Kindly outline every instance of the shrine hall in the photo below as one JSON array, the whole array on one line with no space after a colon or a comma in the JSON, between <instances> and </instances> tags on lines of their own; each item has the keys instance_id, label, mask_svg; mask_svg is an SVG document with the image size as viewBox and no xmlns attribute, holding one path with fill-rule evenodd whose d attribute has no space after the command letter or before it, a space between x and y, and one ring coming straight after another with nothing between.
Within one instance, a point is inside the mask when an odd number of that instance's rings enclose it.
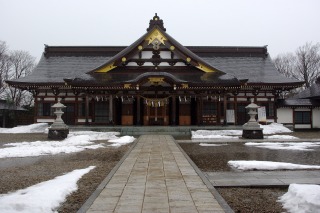
<instances>
[{"instance_id":1,"label":"shrine hall","mask_svg":"<svg viewBox=\"0 0 320 213\"><path fill-rule=\"evenodd\" d=\"M266 46L253 47L231 46L184 46L168 34L162 19L156 14L150 21L149 25L144 34L129 46L53 46L45 45L43 54L35 70L28 76L6 82L11 86L30 91L34 95L35 109L34 122L44 122L53 123L55 116L51 107L59 98L66 107L63 119L67 125L120 125L124 126L159 125L165 126L172 125L223 125L227 124L240 125L248 121L245 107L253 100L264 109L265 122L277 122L277 101L282 98L284 92L301 86L304 82L280 76L272 62Z\"/></svg>"}]
</instances>

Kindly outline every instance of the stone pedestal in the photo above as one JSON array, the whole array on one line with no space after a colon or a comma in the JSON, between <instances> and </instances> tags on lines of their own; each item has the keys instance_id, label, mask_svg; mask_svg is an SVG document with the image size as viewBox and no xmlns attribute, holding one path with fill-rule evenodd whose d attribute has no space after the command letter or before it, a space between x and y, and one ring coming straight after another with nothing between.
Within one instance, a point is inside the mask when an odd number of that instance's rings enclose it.
<instances>
[{"instance_id":1,"label":"stone pedestal","mask_svg":"<svg viewBox=\"0 0 320 213\"><path fill-rule=\"evenodd\" d=\"M263 139L263 130L260 126L255 117L258 113L257 112L257 108L258 110L259 106L253 103L253 99L251 99L251 103L245 108L249 110L249 112L248 113L250 117L249 121L243 125L243 132L242 136L243 138L252 139Z\"/></svg>"},{"instance_id":2,"label":"stone pedestal","mask_svg":"<svg viewBox=\"0 0 320 213\"><path fill-rule=\"evenodd\" d=\"M66 138L69 133L69 129L68 127L63 121L61 117L64 112L63 113L62 109L67 107L60 103L60 98L57 103L52 106L53 110L54 108L55 110L54 114L56 114L56 118L53 124L49 127L48 138L51 139L58 140L62 140Z\"/></svg>"},{"instance_id":3,"label":"stone pedestal","mask_svg":"<svg viewBox=\"0 0 320 213\"><path fill-rule=\"evenodd\" d=\"M69 133L69 129L55 129L49 128L48 137L50 139L58 140L62 140L66 138L67 138L67 137Z\"/></svg>"}]
</instances>

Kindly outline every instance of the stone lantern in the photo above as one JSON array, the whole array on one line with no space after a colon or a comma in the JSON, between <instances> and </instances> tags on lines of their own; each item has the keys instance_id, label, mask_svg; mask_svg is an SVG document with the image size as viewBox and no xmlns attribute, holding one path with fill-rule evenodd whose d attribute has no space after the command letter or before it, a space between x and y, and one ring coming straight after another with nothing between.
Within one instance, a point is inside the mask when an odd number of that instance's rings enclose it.
<instances>
[{"instance_id":1,"label":"stone lantern","mask_svg":"<svg viewBox=\"0 0 320 213\"><path fill-rule=\"evenodd\" d=\"M248 122L243 125L243 132L242 136L243 138L254 139L263 139L263 130L260 126L255 117L258 113L257 114L257 109L260 107L254 103L253 104L253 99L251 99L251 103L247 106L245 108L249 110L248 115L249 113L250 118Z\"/></svg>"},{"instance_id":2,"label":"stone lantern","mask_svg":"<svg viewBox=\"0 0 320 213\"><path fill-rule=\"evenodd\" d=\"M49 127L48 138L52 139L56 139L61 140L66 138L69 133L69 128L64 122L61 117L64 112L61 110L67 107L66 106L60 103L60 99L58 99L58 103L54 104L52 107L55 111L54 110L54 114L56 114L56 118L53 124Z\"/></svg>"}]
</instances>

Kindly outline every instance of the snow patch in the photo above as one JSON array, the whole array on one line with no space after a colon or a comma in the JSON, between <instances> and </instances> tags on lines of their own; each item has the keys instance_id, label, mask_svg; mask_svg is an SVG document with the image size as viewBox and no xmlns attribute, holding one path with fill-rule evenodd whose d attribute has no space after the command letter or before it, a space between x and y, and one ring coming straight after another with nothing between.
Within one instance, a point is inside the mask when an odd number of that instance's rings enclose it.
<instances>
[{"instance_id":1,"label":"snow patch","mask_svg":"<svg viewBox=\"0 0 320 213\"><path fill-rule=\"evenodd\" d=\"M0 133L44 133L46 129L47 127L48 129L48 124L46 123L35 123L37 124L33 124L24 126L20 126L12 128L0 128Z\"/></svg>"},{"instance_id":2,"label":"snow patch","mask_svg":"<svg viewBox=\"0 0 320 213\"><path fill-rule=\"evenodd\" d=\"M276 123L272 123L268 125L260 125L261 128L263 128L263 133L266 134L272 134L285 133L289 133L293 132L282 124Z\"/></svg>"},{"instance_id":3,"label":"snow patch","mask_svg":"<svg viewBox=\"0 0 320 213\"><path fill-rule=\"evenodd\" d=\"M313 151L313 147L314 148L320 147L320 142L278 142L266 142L258 143L252 142L248 142L244 144L247 146L252 146L260 148L265 148L275 150L288 150L307 151Z\"/></svg>"},{"instance_id":4,"label":"snow patch","mask_svg":"<svg viewBox=\"0 0 320 213\"><path fill-rule=\"evenodd\" d=\"M75 170L71 172L61 176L59 176L51 180L46 181L15 192L0 195L0 212L5 213L16 213L20 212L29 213L55 212L59 205L64 202L67 196L78 189L77 182L82 176L90 171L96 167L94 166L87 167L89 168Z\"/></svg>"},{"instance_id":5,"label":"snow patch","mask_svg":"<svg viewBox=\"0 0 320 213\"><path fill-rule=\"evenodd\" d=\"M130 143L131 143L136 139L132 136L122 136L122 137L114 139L111 139L107 141L112 143L114 143L109 146L111 146L120 147L118 146L124 145Z\"/></svg>"},{"instance_id":6,"label":"snow patch","mask_svg":"<svg viewBox=\"0 0 320 213\"><path fill-rule=\"evenodd\" d=\"M280 197L278 201L282 203L284 209L291 213L312 213L319 212L320 210L320 186L318 185L306 184L290 184L289 188L287 193Z\"/></svg>"},{"instance_id":7,"label":"snow patch","mask_svg":"<svg viewBox=\"0 0 320 213\"><path fill-rule=\"evenodd\" d=\"M239 161L229 161L228 164L231 167L240 170L293 170L312 169L320 169L320 166L314 165L306 165L287 163L282 162L262 161L247 161L241 160Z\"/></svg>"},{"instance_id":8,"label":"snow patch","mask_svg":"<svg viewBox=\"0 0 320 213\"><path fill-rule=\"evenodd\" d=\"M287 135L286 135L272 135L268 136L264 136L264 139L300 139L296 137L295 136Z\"/></svg>"},{"instance_id":9,"label":"snow patch","mask_svg":"<svg viewBox=\"0 0 320 213\"><path fill-rule=\"evenodd\" d=\"M242 130L199 130L195 131L192 131L192 139L202 139L207 138L205 139L218 138L224 138L228 139L233 138L240 138L238 137L242 135ZM263 128L263 133L266 134L290 133L293 132L281 124L276 123L272 123L268 125L260 125L261 128ZM275 140L275 138L280 139L293 139L296 137L290 136L282 136L278 135L280 136L272 136Z\"/></svg>"},{"instance_id":10,"label":"snow patch","mask_svg":"<svg viewBox=\"0 0 320 213\"><path fill-rule=\"evenodd\" d=\"M219 144L205 143L201 143L198 145L203 146L224 146L229 144Z\"/></svg>"},{"instance_id":11,"label":"snow patch","mask_svg":"<svg viewBox=\"0 0 320 213\"><path fill-rule=\"evenodd\" d=\"M120 147L119 146L133 142L135 138L130 136L117 137L118 132L102 132L84 131L79 132L71 132L65 140L59 141L42 141L28 142L10 143L4 144L4 148L0 149L0 158L19 157L27 157L45 155L53 155L63 153L70 153L79 152L83 151L87 149L96 149L105 147L104 143L97 144L91 141L100 140L112 140L107 142L113 142L112 146ZM114 142L111 141L114 140Z\"/></svg>"}]
</instances>

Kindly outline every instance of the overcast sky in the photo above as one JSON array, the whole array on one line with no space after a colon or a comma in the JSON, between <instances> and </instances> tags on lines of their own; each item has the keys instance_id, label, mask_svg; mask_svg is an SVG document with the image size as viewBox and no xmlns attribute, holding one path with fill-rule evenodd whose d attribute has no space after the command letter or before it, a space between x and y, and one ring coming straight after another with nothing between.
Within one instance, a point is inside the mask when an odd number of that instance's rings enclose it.
<instances>
[{"instance_id":1,"label":"overcast sky","mask_svg":"<svg viewBox=\"0 0 320 213\"><path fill-rule=\"evenodd\" d=\"M5 41L11 50L24 50L28 51L39 60L44 49L44 44L62 46L68 45L83 46L129 45L145 33L151 19L156 11L164 23L168 34L184 45L215 46L262 46L267 45L272 58L281 53L292 52L307 42L320 43L320 0L223 0L219 1L211 0L162 0L156 1L148 0L86 0L0 0L0 40Z\"/></svg>"}]
</instances>

